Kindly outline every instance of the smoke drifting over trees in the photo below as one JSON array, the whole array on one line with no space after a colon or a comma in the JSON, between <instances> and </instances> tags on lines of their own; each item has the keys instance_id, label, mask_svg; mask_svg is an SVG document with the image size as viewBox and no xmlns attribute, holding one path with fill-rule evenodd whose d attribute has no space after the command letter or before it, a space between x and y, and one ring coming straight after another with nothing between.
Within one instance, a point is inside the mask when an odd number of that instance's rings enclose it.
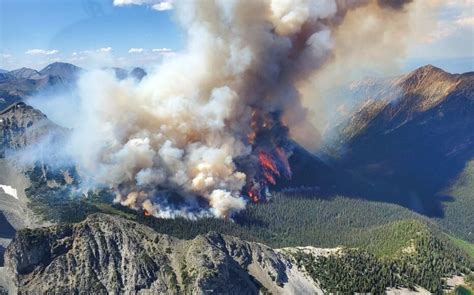
<instances>
[{"instance_id":1,"label":"smoke drifting over trees","mask_svg":"<svg viewBox=\"0 0 474 295\"><path fill-rule=\"evenodd\" d=\"M81 123L74 128L66 149L74 160L85 183L112 188L116 193L116 200L125 205L162 217L183 216L193 218L201 216L227 217L234 212L244 209L249 198L242 196L242 190L248 181L246 174L236 168L235 158L250 156L255 148L249 135L256 132L252 117L257 113L263 118L272 114L280 114L277 118L293 132L307 138L318 135L306 125L308 112L301 102L299 84L314 75L331 57L334 49L334 30L343 23L345 18L361 7L374 6L378 9L388 9L395 15L402 14L410 1L366 0L311 0L217 1L184 1L176 3L177 20L186 31L188 42L184 51L168 58L152 73L139 82L130 79L119 81L108 72L92 71L85 73L79 81L78 92L83 108L77 112Z\"/></svg>"}]
</instances>

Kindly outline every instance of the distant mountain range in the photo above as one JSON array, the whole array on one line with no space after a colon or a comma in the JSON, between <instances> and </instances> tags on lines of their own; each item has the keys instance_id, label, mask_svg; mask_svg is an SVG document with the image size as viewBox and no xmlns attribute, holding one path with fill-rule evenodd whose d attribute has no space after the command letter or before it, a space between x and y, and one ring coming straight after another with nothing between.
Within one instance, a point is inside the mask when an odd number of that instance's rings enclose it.
<instances>
[{"instance_id":1,"label":"distant mountain range","mask_svg":"<svg viewBox=\"0 0 474 295\"><path fill-rule=\"evenodd\" d=\"M85 70L72 64L59 62L55 62L38 71L34 69L26 68L22 68L10 71L0 71L0 110L14 102L21 101L38 92L50 89L56 89L62 87L73 87L80 73ZM115 73L118 79L124 79L130 76L136 79L141 80L147 73L141 68L135 68L130 71L120 68L111 68Z\"/></svg>"},{"instance_id":2,"label":"distant mountain range","mask_svg":"<svg viewBox=\"0 0 474 295\"><path fill-rule=\"evenodd\" d=\"M39 71L25 67L18 69L10 71L4 73L7 77L10 76L17 79L40 79L44 78L48 76L56 76L62 79L67 80L73 80L77 78L77 76L83 69L74 65L66 63L56 62L47 66L43 69Z\"/></svg>"}]
</instances>

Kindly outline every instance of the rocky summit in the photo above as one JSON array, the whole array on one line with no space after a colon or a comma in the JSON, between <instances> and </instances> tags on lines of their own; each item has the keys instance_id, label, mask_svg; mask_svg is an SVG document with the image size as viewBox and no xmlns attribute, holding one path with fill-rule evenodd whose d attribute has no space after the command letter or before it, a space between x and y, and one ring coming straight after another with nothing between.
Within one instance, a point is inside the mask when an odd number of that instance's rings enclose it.
<instances>
[{"instance_id":1,"label":"rocky summit","mask_svg":"<svg viewBox=\"0 0 474 295\"><path fill-rule=\"evenodd\" d=\"M198 236L192 240L180 240L167 235L157 233L144 225L119 217L102 214L93 214L81 223L38 229L27 229L19 231L7 250L5 256L5 264L12 291L22 294L38 293L63 294L115 294L119 293L156 294L173 294L177 293L202 294L257 294L264 291L268 291L274 294L303 293L318 293L317 285L308 277L302 273L283 255L261 244L248 242L233 237L212 233Z\"/></svg>"}]
</instances>

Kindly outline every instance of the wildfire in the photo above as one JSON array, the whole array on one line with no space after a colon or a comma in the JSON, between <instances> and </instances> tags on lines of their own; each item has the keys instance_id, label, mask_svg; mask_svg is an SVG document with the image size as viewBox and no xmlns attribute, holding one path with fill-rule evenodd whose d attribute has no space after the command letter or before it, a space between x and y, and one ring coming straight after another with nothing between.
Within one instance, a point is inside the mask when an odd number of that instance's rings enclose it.
<instances>
[{"instance_id":1,"label":"wildfire","mask_svg":"<svg viewBox=\"0 0 474 295\"><path fill-rule=\"evenodd\" d=\"M265 200L268 194L269 186L276 186L279 178L291 178L291 171L289 166L287 153L283 147L287 144L288 132L287 127L281 123L281 113L277 112L270 113L261 111L259 108L254 108L251 114L250 131L247 135L247 141L253 146L254 163L247 166L246 171L250 171L250 177L246 187L247 194L250 200L256 203Z\"/></svg>"},{"instance_id":2,"label":"wildfire","mask_svg":"<svg viewBox=\"0 0 474 295\"><path fill-rule=\"evenodd\" d=\"M264 177L267 182L273 185L276 185L276 181L275 177L280 177L280 173L275 162L271 156L271 155L265 152L261 151L260 151L258 155L260 165L263 171L262 172Z\"/></svg>"},{"instance_id":3,"label":"wildfire","mask_svg":"<svg viewBox=\"0 0 474 295\"><path fill-rule=\"evenodd\" d=\"M260 151L258 155L259 161L262 168L267 172L271 173L275 175L280 176L280 174L276 165L276 164L272 158L269 154L263 151Z\"/></svg>"},{"instance_id":4,"label":"wildfire","mask_svg":"<svg viewBox=\"0 0 474 295\"><path fill-rule=\"evenodd\" d=\"M249 197L254 203L258 203L259 199L258 193L257 192L253 190L249 190L248 195Z\"/></svg>"},{"instance_id":5,"label":"wildfire","mask_svg":"<svg viewBox=\"0 0 474 295\"><path fill-rule=\"evenodd\" d=\"M258 114L257 110L253 110L251 114L251 123L250 121L251 132L247 135L247 139L250 144L254 144L257 135L258 125Z\"/></svg>"},{"instance_id":6,"label":"wildfire","mask_svg":"<svg viewBox=\"0 0 474 295\"><path fill-rule=\"evenodd\" d=\"M152 215L150 212L145 209L144 210L143 212L145 217L146 215L147 217Z\"/></svg>"}]
</instances>

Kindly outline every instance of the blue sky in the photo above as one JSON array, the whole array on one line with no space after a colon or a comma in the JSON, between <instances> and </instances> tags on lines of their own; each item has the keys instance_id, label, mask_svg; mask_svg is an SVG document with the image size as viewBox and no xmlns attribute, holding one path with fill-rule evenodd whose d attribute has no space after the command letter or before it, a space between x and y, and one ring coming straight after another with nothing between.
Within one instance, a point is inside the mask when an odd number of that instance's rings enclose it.
<instances>
[{"instance_id":1,"label":"blue sky","mask_svg":"<svg viewBox=\"0 0 474 295\"><path fill-rule=\"evenodd\" d=\"M86 67L99 61L108 66L143 66L158 62L163 56L182 49L185 43L184 36L173 20L173 0L0 0L0 68L11 69L25 66L39 69L53 61L66 61ZM472 0L442 0L442 4L434 17L438 23L426 38L415 44L409 45L407 58L403 62L403 69L408 70L427 63L432 63L455 72L473 70L474 42L474 16ZM437 0L416 0L420 1L439 1Z\"/></svg>"},{"instance_id":2,"label":"blue sky","mask_svg":"<svg viewBox=\"0 0 474 295\"><path fill-rule=\"evenodd\" d=\"M131 48L144 49L136 51L135 55L144 53L145 49L157 57L164 53L162 49L179 50L184 45L183 35L173 21L172 11L158 11L147 6L128 5L124 6L114 6L112 0L0 0L0 55L0 68L13 68L21 66L38 67L53 60L71 60L81 64L80 56L97 54L97 60L101 54L112 54L117 57L127 58L134 53L127 53Z\"/></svg>"}]
</instances>

